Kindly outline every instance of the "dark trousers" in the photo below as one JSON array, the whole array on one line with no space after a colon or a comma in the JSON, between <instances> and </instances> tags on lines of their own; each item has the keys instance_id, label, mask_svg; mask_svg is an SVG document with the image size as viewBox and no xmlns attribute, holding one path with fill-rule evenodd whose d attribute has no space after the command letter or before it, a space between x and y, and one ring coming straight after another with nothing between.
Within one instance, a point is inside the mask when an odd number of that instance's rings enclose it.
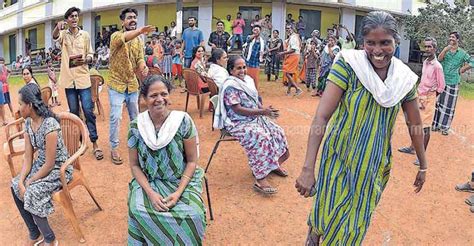
<instances>
[{"instance_id":1,"label":"dark trousers","mask_svg":"<svg viewBox=\"0 0 474 246\"><path fill-rule=\"evenodd\" d=\"M84 89L65 88L65 90L68 104L70 112L78 116L79 116L79 100L81 104L83 112L86 120L86 124L89 132L89 137L91 142L96 142L98 138L96 123L96 117L93 111L94 107L91 96L91 87Z\"/></svg>"},{"instance_id":2,"label":"dark trousers","mask_svg":"<svg viewBox=\"0 0 474 246\"><path fill-rule=\"evenodd\" d=\"M24 209L24 203L17 197L12 188L11 190L13 195L14 201L28 229L30 239L33 240L38 239L40 236L42 234L46 243L50 243L54 241L55 237L54 233L48 223L47 217L43 218L32 214Z\"/></svg>"}]
</instances>

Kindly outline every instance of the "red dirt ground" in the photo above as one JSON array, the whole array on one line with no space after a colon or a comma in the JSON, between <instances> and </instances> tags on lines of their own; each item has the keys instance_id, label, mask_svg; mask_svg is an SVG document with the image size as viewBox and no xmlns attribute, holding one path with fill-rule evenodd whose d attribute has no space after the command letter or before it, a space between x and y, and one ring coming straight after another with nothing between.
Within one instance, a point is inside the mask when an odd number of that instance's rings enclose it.
<instances>
[{"instance_id":1,"label":"red dirt ground","mask_svg":"<svg viewBox=\"0 0 474 246\"><path fill-rule=\"evenodd\" d=\"M454 191L454 184L467 181L474 166L474 131L473 102L460 98L453 126L455 132L446 137L434 132L428 151L429 169L425 186L421 193L415 195L412 185L417 169L412 163L416 157L398 153L395 149L410 142L402 114L397 120L393 140L393 169L388 186L374 215L365 243L369 245L474 245L474 218L464 201L470 194ZM308 128L319 101L306 93L297 98L284 96L285 92L280 83L262 82L261 94L265 103L280 109L281 116L276 122L286 130L291 156L285 165L290 173L290 177L284 178L272 176L269 180L279 189L279 193L271 197L263 197L252 190L253 179L243 150L237 142L223 143L215 156L208 175L215 219L207 227L205 245L303 245L307 230L306 222L313 200L300 197L294 188L294 184L304 160ZM98 162L92 157L91 147L83 157L83 168L94 193L105 210L98 211L84 188L77 188L72 191L74 208L87 241L84 245L125 245L127 236L127 201L128 183L131 179L126 144L128 117L125 110L120 133L120 150L126 162L120 166L113 165L110 160L108 137L108 121L98 117L99 143L105 154L104 160ZM23 239L27 237L27 230L12 200L10 190L10 173L4 159L0 175L0 212L0 239L8 245L20 245ZM205 166L214 144L219 135L218 131L210 131L211 113L207 112L200 120L194 97L190 103L189 111L198 126L201 142L201 154L200 165ZM50 223L62 245L79 245L78 241L60 206L56 206L56 211L50 218ZM185 95L176 90L172 96L172 109L184 110ZM109 107L106 92L102 91L101 96L107 116ZM61 90L62 106L54 110L67 110L66 100ZM17 88L12 88L13 105L17 105ZM3 132L0 140L5 141Z\"/></svg>"}]
</instances>

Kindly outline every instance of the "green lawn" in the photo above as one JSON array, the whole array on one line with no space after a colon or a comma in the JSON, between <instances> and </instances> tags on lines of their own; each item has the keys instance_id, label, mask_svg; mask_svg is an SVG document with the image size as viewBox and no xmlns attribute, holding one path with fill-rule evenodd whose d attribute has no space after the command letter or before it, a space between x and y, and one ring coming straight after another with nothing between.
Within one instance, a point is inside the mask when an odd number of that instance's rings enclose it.
<instances>
[{"instance_id":1,"label":"green lawn","mask_svg":"<svg viewBox=\"0 0 474 246\"><path fill-rule=\"evenodd\" d=\"M463 82L461 83L460 92L461 96L466 99L474 100L474 83L469 83Z\"/></svg>"}]
</instances>

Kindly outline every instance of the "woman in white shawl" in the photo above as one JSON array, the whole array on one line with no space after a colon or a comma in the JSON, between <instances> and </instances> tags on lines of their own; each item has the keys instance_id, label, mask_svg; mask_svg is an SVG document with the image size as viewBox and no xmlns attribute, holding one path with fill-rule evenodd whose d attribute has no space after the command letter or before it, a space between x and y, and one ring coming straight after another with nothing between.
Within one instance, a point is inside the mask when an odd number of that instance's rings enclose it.
<instances>
[{"instance_id":1,"label":"woman in white shawl","mask_svg":"<svg viewBox=\"0 0 474 246\"><path fill-rule=\"evenodd\" d=\"M202 169L197 167L198 153L198 140L196 128L191 118L187 113L180 111L172 111L168 109L170 91L172 86L170 82L160 75L153 75L146 78L140 90L140 94L145 100L148 110L139 114L137 118L131 122L128 135L129 159L133 178L129 185L128 206L128 245L202 245L206 226L205 210L201 196L204 173Z\"/></svg>"},{"instance_id":2,"label":"woman in white shawl","mask_svg":"<svg viewBox=\"0 0 474 246\"><path fill-rule=\"evenodd\" d=\"M414 182L415 192L419 192L424 184L427 166L423 144L423 131L417 102L416 87L417 76L401 61L393 57L396 42L400 37L398 33L396 20L386 12L378 11L369 13L362 21L362 34L364 41L364 50L342 50L336 58L328 77L328 84L312 123L308 141L306 159L301 173L296 182L297 191L305 197L314 196L314 205L308 220L309 228L307 245L319 245L321 239L322 245L360 245L369 227L370 220L390 176L391 164L391 138L399 108L403 108L410 135L421 163ZM318 178L315 182L315 163L322 143Z\"/></svg>"},{"instance_id":3,"label":"woman in white shawl","mask_svg":"<svg viewBox=\"0 0 474 246\"><path fill-rule=\"evenodd\" d=\"M227 70L226 71L228 57L226 52L222 49L218 48L212 50L211 55L208 61L210 64L209 71L208 69L208 74L209 78L213 79L213 80L219 88L220 89L224 83L224 82L229 76L229 74Z\"/></svg>"},{"instance_id":4,"label":"woman in white shawl","mask_svg":"<svg viewBox=\"0 0 474 246\"><path fill-rule=\"evenodd\" d=\"M256 180L253 186L255 190L264 194L272 194L278 191L268 182L267 177L272 172L279 176L285 177L289 175L286 170L281 167L281 164L288 159L289 153L286 139L283 129L269 119L279 117L279 112L271 106L264 108L260 102L257 90L251 77L247 75L246 61L240 56L231 56L229 59L227 69L231 76L225 82L219 95L219 102L215 114L214 127L220 129L225 128L233 137L237 138L246 151L248 158L250 167Z\"/></svg>"}]
</instances>

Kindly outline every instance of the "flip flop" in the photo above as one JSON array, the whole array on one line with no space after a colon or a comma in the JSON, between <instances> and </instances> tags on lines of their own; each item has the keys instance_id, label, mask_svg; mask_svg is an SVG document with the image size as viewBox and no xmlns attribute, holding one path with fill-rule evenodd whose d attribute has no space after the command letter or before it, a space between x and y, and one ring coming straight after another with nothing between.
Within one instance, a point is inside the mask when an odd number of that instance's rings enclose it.
<instances>
[{"instance_id":1,"label":"flip flop","mask_svg":"<svg viewBox=\"0 0 474 246\"><path fill-rule=\"evenodd\" d=\"M470 206L474 206L474 195L471 196L465 200L466 204L468 204Z\"/></svg>"},{"instance_id":2,"label":"flip flop","mask_svg":"<svg viewBox=\"0 0 474 246\"><path fill-rule=\"evenodd\" d=\"M43 237L37 241L32 245L37 246L38 246L42 243L44 242L44 237Z\"/></svg>"},{"instance_id":3,"label":"flip flop","mask_svg":"<svg viewBox=\"0 0 474 246\"><path fill-rule=\"evenodd\" d=\"M104 156L103 157L103 153L101 149L97 148L98 149L93 150L93 153L97 161L98 160L102 160Z\"/></svg>"},{"instance_id":4,"label":"flip flop","mask_svg":"<svg viewBox=\"0 0 474 246\"><path fill-rule=\"evenodd\" d=\"M398 151L402 153L414 155L415 154L415 150L409 147L401 147L403 148L399 148Z\"/></svg>"},{"instance_id":5,"label":"flip flop","mask_svg":"<svg viewBox=\"0 0 474 246\"><path fill-rule=\"evenodd\" d=\"M469 182L468 182L461 184L457 184L455 187L455 188L457 191L466 192L474 193L474 189L470 186Z\"/></svg>"},{"instance_id":6,"label":"flip flop","mask_svg":"<svg viewBox=\"0 0 474 246\"><path fill-rule=\"evenodd\" d=\"M420 166L420 161L417 159L416 159L413 164L417 166Z\"/></svg>"},{"instance_id":7,"label":"flip flop","mask_svg":"<svg viewBox=\"0 0 474 246\"><path fill-rule=\"evenodd\" d=\"M273 170L272 172L277 175L281 177L287 177L288 175L288 171L284 169L280 168Z\"/></svg>"},{"instance_id":8,"label":"flip flop","mask_svg":"<svg viewBox=\"0 0 474 246\"><path fill-rule=\"evenodd\" d=\"M277 193L278 190L276 188L272 187L261 187L259 184L255 183L254 182L253 188L254 190L263 194L268 195Z\"/></svg>"},{"instance_id":9,"label":"flip flop","mask_svg":"<svg viewBox=\"0 0 474 246\"><path fill-rule=\"evenodd\" d=\"M119 156L118 157L114 157L113 153L112 155L111 153L111 159L113 164L117 165L121 165L123 163L123 159Z\"/></svg>"}]
</instances>

